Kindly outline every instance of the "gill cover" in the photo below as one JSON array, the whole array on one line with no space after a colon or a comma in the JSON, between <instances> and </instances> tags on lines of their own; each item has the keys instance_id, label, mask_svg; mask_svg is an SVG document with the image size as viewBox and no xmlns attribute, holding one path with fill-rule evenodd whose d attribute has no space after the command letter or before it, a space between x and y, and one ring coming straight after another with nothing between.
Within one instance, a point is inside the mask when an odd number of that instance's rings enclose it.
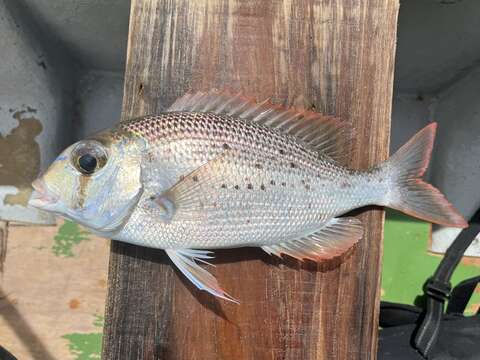
<instances>
[{"instance_id":1,"label":"gill cover","mask_svg":"<svg viewBox=\"0 0 480 360\"><path fill-rule=\"evenodd\" d=\"M76 143L71 153L71 163L77 169L78 208L71 210L73 217L84 225L96 231L105 235L116 233L125 224L141 196L142 188L140 181L140 170L135 155L130 153L126 144L113 144L108 147L95 140L87 140Z\"/></svg>"}]
</instances>

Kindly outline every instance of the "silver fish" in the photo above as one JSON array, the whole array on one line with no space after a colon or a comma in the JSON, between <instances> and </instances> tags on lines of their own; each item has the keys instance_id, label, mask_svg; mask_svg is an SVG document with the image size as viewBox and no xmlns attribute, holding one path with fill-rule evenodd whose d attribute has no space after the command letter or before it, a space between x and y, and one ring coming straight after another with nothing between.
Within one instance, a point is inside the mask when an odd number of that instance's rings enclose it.
<instances>
[{"instance_id":1,"label":"silver fish","mask_svg":"<svg viewBox=\"0 0 480 360\"><path fill-rule=\"evenodd\" d=\"M30 204L76 221L100 235L143 246L164 249L181 272L199 288L224 299L236 301L221 288L215 278L197 263L212 259L212 253L206 249L258 246L268 253L277 256L285 254L301 260L306 259L317 261L338 256L350 249L363 235L363 226L356 217L339 217L353 209L372 204L391 207L425 220L449 226L464 227L468 224L438 190L420 179L428 166L436 130L435 122L424 128L388 160L365 171L353 170L341 165L341 157L348 155L341 143L345 142L348 125L338 119L309 111L299 111L276 106L269 102L257 103L240 95L213 91L205 93L188 94L178 100L164 113L123 122L116 127L74 144L65 150L42 176L33 183L34 191Z\"/></svg>"}]
</instances>

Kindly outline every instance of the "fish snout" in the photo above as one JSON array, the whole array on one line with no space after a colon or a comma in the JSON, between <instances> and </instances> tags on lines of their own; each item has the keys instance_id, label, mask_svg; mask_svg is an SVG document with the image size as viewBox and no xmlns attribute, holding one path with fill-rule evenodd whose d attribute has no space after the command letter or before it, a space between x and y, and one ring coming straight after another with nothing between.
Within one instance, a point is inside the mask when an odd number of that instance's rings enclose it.
<instances>
[{"instance_id":1,"label":"fish snout","mask_svg":"<svg viewBox=\"0 0 480 360\"><path fill-rule=\"evenodd\" d=\"M47 209L58 202L59 197L50 190L48 188L45 182L42 178L38 178L31 184L34 190L29 200L28 205L34 207L42 209Z\"/></svg>"}]
</instances>

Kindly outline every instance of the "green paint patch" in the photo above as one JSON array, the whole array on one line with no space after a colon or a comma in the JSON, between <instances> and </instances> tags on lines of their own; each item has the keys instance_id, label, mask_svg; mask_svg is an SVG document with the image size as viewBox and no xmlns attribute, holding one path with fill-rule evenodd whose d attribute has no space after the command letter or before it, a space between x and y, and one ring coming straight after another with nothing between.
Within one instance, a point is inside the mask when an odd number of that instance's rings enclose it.
<instances>
[{"instance_id":1,"label":"green paint patch","mask_svg":"<svg viewBox=\"0 0 480 360\"><path fill-rule=\"evenodd\" d=\"M55 255L61 257L74 257L74 254L72 248L76 245L85 240L89 240L88 233L87 231L81 229L79 225L71 221L65 220L64 224L59 228L58 232L54 238L54 245L52 246L52 250Z\"/></svg>"},{"instance_id":2,"label":"green paint patch","mask_svg":"<svg viewBox=\"0 0 480 360\"><path fill-rule=\"evenodd\" d=\"M104 324L104 316L99 314L95 314L95 319L93 323L94 326L103 328Z\"/></svg>"},{"instance_id":3,"label":"green paint patch","mask_svg":"<svg viewBox=\"0 0 480 360\"><path fill-rule=\"evenodd\" d=\"M74 355L76 360L84 360L101 359L101 355L102 333L90 333L86 334L75 333L62 336L69 341L69 349L71 354Z\"/></svg>"},{"instance_id":4,"label":"green paint patch","mask_svg":"<svg viewBox=\"0 0 480 360\"><path fill-rule=\"evenodd\" d=\"M102 331L97 333L75 333L67 334L61 337L68 340L69 342L68 346L71 354L75 356L75 360L84 360L101 359ZM95 319L93 323L95 327L103 327L104 317L100 315L95 315Z\"/></svg>"},{"instance_id":5,"label":"green paint patch","mask_svg":"<svg viewBox=\"0 0 480 360\"><path fill-rule=\"evenodd\" d=\"M430 235L430 224L393 211L387 211L384 233L384 246L382 280L382 300L409 304L413 304L418 295L423 295L422 287L427 278L431 276L441 261L442 257L428 252L428 242ZM478 275L479 269L473 265L467 265L460 263L454 272L451 282L453 286L466 279ZM475 304L480 303L480 293L476 292L467 306L466 314L474 314Z\"/></svg>"}]
</instances>

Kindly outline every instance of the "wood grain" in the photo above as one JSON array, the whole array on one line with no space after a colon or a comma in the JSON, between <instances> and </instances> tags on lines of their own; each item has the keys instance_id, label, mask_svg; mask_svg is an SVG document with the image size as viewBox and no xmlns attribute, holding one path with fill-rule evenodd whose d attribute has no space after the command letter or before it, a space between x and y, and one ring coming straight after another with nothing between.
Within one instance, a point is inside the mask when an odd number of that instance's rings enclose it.
<instances>
[{"instance_id":1,"label":"wood grain","mask_svg":"<svg viewBox=\"0 0 480 360\"><path fill-rule=\"evenodd\" d=\"M122 119L159 112L188 90L230 87L261 99L271 97L286 104L296 104L341 117L350 122L357 134L352 144L351 166L362 168L386 159L388 152L398 0L308 0L303 1L179 0L133 0L132 5ZM241 249L217 252L217 266L213 272L228 291L242 301L240 305L229 304L198 291L173 269L163 252L114 242L111 249L108 299L103 354L106 359L375 359L376 345L383 210L371 209L359 215L367 226L364 238L348 257L325 264L302 266L293 261L280 262L267 256L257 249Z\"/></svg>"}]
</instances>

